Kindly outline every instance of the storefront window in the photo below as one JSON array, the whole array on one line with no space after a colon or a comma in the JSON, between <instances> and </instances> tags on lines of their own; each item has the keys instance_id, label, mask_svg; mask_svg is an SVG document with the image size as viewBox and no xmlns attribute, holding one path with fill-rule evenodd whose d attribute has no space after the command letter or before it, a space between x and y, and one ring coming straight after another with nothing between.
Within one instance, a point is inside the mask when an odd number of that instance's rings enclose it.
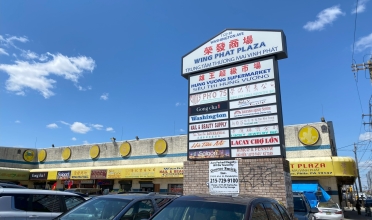
<instances>
[{"instance_id":1,"label":"storefront window","mask_svg":"<svg viewBox=\"0 0 372 220\"><path fill-rule=\"evenodd\" d=\"M168 192L173 193L178 193L183 194L183 184L168 184Z\"/></svg>"}]
</instances>

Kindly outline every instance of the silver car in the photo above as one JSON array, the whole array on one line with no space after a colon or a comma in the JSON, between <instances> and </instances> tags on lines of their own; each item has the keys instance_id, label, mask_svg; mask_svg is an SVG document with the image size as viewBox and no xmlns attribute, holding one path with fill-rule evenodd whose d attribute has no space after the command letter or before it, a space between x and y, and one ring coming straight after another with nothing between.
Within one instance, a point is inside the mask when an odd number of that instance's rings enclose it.
<instances>
[{"instance_id":1,"label":"silver car","mask_svg":"<svg viewBox=\"0 0 372 220\"><path fill-rule=\"evenodd\" d=\"M24 219L43 220L52 219L86 201L85 199L78 195L72 193L49 190L23 189L4 188L0 188L0 219L3 220L9 219L16 220L26 220Z\"/></svg>"}]
</instances>

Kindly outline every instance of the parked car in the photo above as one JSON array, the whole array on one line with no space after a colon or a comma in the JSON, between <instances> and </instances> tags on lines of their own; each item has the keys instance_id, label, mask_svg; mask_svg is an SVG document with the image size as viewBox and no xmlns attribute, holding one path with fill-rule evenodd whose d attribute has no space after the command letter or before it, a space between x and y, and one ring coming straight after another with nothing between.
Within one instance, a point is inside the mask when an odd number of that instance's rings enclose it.
<instances>
[{"instance_id":1,"label":"parked car","mask_svg":"<svg viewBox=\"0 0 372 220\"><path fill-rule=\"evenodd\" d=\"M4 188L0 188L0 220L13 219L28 219L43 220L52 219L82 203L86 201L84 198L75 194L64 192L49 190L25 189Z\"/></svg>"},{"instance_id":2,"label":"parked car","mask_svg":"<svg viewBox=\"0 0 372 220\"><path fill-rule=\"evenodd\" d=\"M162 195L153 193L143 194L135 193L137 194L119 194L105 195L92 198L79 206L57 217L58 220L91 220L95 219L126 220L140 220L149 218L149 217L163 206L177 197L173 195Z\"/></svg>"},{"instance_id":3,"label":"parked car","mask_svg":"<svg viewBox=\"0 0 372 220\"><path fill-rule=\"evenodd\" d=\"M69 189L66 189L65 192L70 192L75 193L75 192L84 194L89 195L102 195L102 193L101 189L95 188L73 188Z\"/></svg>"},{"instance_id":4,"label":"parked car","mask_svg":"<svg viewBox=\"0 0 372 220\"><path fill-rule=\"evenodd\" d=\"M29 189L25 187L20 185L9 183L0 183L0 188L12 188L25 189Z\"/></svg>"},{"instance_id":5,"label":"parked car","mask_svg":"<svg viewBox=\"0 0 372 220\"><path fill-rule=\"evenodd\" d=\"M318 212L318 209L316 208L311 208L310 204L306 197L303 193L299 192L293 192L294 213L294 216L299 220L314 220L315 218L314 214Z\"/></svg>"},{"instance_id":6,"label":"parked car","mask_svg":"<svg viewBox=\"0 0 372 220\"><path fill-rule=\"evenodd\" d=\"M199 194L197 195L190 195L178 197L170 202L166 206L149 218L152 220L185 220L183 219L192 220L267 220L271 219L280 220L290 220L291 218L285 207L280 204L275 200L270 198L250 196L236 196L238 197Z\"/></svg>"},{"instance_id":7,"label":"parked car","mask_svg":"<svg viewBox=\"0 0 372 220\"><path fill-rule=\"evenodd\" d=\"M340 220L344 219L343 211L342 210L337 203L331 202L319 202L317 205L319 212L314 214L315 218L318 219L325 219Z\"/></svg>"}]
</instances>

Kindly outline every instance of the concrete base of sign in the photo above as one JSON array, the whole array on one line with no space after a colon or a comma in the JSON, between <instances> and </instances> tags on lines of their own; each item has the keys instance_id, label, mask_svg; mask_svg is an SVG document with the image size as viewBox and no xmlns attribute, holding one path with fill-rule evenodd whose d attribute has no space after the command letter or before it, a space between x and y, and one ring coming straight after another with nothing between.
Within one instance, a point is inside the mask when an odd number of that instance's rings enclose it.
<instances>
[{"instance_id":1,"label":"concrete base of sign","mask_svg":"<svg viewBox=\"0 0 372 220\"><path fill-rule=\"evenodd\" d=\"M293 216L293 210L294 210L291 180L289 162L283 158L260 158L256 159L238 159L239 179L239 195L254 195L273 198L282 203ZM184 187L184 195L197 194L201 193L204 194L209 194L209 161L184 161L184 177L183 181Z\"/></svg>"}]
</instances>

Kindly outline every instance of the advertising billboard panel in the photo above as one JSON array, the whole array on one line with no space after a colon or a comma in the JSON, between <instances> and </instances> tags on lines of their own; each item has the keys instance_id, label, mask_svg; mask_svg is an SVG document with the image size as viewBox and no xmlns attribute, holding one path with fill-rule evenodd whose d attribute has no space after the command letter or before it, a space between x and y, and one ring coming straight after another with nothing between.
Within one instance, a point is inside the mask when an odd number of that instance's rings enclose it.
<instances>
[{"instance_id":1,"label":"advertising billboard panel","mask_svg":"<svg viewBox=\"0 0 372 220\"><path fill-rule=\"evenodd\" d=\"M224 138L228 138L230 137L228 128L225 130L208 131L200 132L194 132L189 134L189 140L198 140L213 139Z\"/></svg>"},{"instance_id":2,"label":"advertising billboard panel","mask_svg":"<svg viewBox=\"0 0 372 220\"><path fill-rule=\"evenodd\" d=\"M230 139L224 139L220 140L211 140L205 141L189 142L189 149L192 150L200 149L217 148L226 148L230 147L229 140Z\"/></svg>"},{"instance_id":3,"label":"advertising billboard panel","mask_svg":"<svg viewBox=\"0 0 372 220\"><path fill-rule=\"evenodd\" d=\"M229 100L232 100L245 98L263 95L266 95L275 93L275 82L276 81L272 80L271 81L263 82L252 84L245 85L237 87L230 88L229 91Z\"/></svg>"},{"instance_id":4,"label":"advertising billboard panel","mask_svg":"<svg viewBox=\"0 0 372 220\"><path fill-rule=\"evenodd\" d=\"M229 121L225 120L223 121L213 122L209 122L197 124L193 124L189 125L189 132L201 131L206 130L211 130L227 128L229 127Z\"/></svg>"},{"instance_id":5,"label":"advertising billboard panel","mask_svg":"<svg viewBox=\"0 0 372 220\"><path fill-rule=\"evenodd\" d=\"M223 89L223 90L214 91L202 93L191 95L189 97L189 106L192 106L204 104L218 102L222 101L226 101L228 98L227 89Z\"/></svg>"}]
</instances>

